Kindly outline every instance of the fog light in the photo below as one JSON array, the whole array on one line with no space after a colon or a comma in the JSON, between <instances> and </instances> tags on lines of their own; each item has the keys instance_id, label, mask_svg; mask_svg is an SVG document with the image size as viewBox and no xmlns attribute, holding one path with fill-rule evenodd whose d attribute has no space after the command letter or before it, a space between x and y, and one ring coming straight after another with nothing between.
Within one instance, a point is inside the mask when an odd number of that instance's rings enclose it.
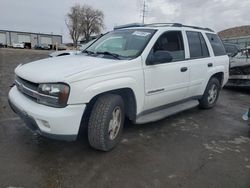
<instances>
[{"instance_id":1,"label":"fog light","mask_svg":"<svg viewBox=\"0 0 250 188\"><path fill-rule=\"evenodd\" d=\"M44 127L49 128L50 128L49 122L48 122L44 120L40 120Z\"/></svg>"}]
</instances>

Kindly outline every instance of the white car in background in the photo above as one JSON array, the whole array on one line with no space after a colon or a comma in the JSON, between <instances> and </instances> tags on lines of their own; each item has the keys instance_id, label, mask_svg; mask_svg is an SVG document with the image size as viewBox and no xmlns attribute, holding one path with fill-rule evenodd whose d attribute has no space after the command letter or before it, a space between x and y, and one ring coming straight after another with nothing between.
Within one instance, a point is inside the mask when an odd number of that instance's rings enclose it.
<instances>
[{"instance_id":1,"label":"white car in background","mask_svg":"<svg viewBox=\"0 0 250 188\"><path fill-rule=\"evenodd\" d=\"M24 43L13 43L12 47L13 45L13 48L20 48L24 49L25 47Z\"/></svg>"},{"instance_id":2,"label":"white car in background","mask_svg":"<svg viewBox=\"0 0 250 188\"><path fill-rule=\"evenodd\" d=\"M79 49L80 50L69 50L57 51L50 54L49 53L49 57L56 57L70 55L76 55L80 54L93 43L97 40L95 39L93 40L92 40L86 43L81 45Z\"/></svg>"},{"instance_id":3,"label":"white car in background","mask_svg":"<svg viewBox=\"0 0 250 188\"><path fill-rule=\"evenodd\" d=\"M62 51L56 51L50 54L49 53L49 57L56 57L70 55L76 55L81 53L81 51L75 50L64 50Z\"/></svg>"}]
</instances>

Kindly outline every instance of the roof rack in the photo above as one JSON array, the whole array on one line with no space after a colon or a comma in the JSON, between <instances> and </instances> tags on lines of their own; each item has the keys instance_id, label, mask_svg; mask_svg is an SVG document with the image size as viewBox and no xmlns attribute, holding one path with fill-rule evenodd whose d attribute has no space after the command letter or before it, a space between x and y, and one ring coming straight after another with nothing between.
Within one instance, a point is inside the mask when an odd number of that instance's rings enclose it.
<instances>
[{"instance_id":1,"label":"roof rack","mask_svg":"<svg viewBox=\"0 0 250 188\"><path fill-rule=\"evenodd\" d=\"M136 27L164 27L168 26L173 27L188 27L190 28L204 30L214 32L212 29L208 28L198 27L196 26L184 25L180 23L153 23L149 24L135 23L130 23L132 24L128 24L114 27L114 30L127 28Z\"/></svg>"},{"instance_id":2,"label":"roof rack","mask_svg":"<svg viewBox=\"0 0 250 188\"><path fill-rule=\"evenodd\" d=\"M183 25L181 26L184 27L189 27L190 28L204 30L214 32L212 29L208 28L199 27L195 26Z\"/></svg>"},{"instance_id":3,"label":"roof rack","mask_svg":"<svg viewBox=\"0 0 250 188\"><path fill-rule=\"evenodd\" d=\"M183 25L179 23L152 23L150 24L145 24L145 26L152 27L164 27L168 26L175 27L180 27Z\"/></svg>"},{"instance_id":4,"label":"roof rack","mask_svg":"<svg viewBox=\"0 0 250 188\"><path fill-rule=\"evenodd\" d=\"M138 23L130 23L132 24L128 24L117 26L114 27L114 30L127 28L136 27L144 27L145 25L146 24Z\"/></svg>"},{"instance_id":5,"label":"roof rack","mask_svg":"<svg viewBox=\"0 0 250 188\"><path fill-rule=\"evenodd\" d=\"M196 26L184 25L180 23L154 23L150 24L145 24L145 26L149 26L150 28L150 26L161 27L169 26L174 27L187 27L195 29L205 30L209 31L214 32L212 29L208 28L198 27Z\"/></svg>"}]
</instances>

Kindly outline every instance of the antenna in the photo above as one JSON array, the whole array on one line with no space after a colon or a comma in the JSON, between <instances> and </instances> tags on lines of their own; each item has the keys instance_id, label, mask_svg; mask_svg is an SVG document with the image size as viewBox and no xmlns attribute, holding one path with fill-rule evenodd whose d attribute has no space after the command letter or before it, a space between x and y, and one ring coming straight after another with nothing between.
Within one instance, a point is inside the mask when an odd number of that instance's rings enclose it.
<instances>
[{"instance_id":1,"label":"antenna","mask_svg":"<svg viewBox=\"0 0 250 188\"><path fill-rule=\"evenodd\" d=\"M146 23L145 22L145 20L147 9L146 11L147 6L145 0L143 1L142 14L142 24Z\"/></svg>"}]
</instances>

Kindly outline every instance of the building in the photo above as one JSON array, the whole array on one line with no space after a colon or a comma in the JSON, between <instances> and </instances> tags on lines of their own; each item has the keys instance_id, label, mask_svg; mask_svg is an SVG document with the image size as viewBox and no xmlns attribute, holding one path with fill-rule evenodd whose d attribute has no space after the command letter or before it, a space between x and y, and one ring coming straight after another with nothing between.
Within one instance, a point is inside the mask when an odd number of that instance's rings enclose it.
<instances>
[{"instance_id":1,"label":"building","mask_svg":"<svg viewBox=\"0 0 250 188\"><path fill-rule=\"evenodd\" d=\"M3 46L10 47L14 44L12 43L24 43L26 48L33 48L37 45L44 44L50 45L51 49L57 44L62 44L62 36L60 35L47 34L37 33L26 32L14 31L4 30L0 30L0 44L1 42Z\"/></svg>"},{"instance_id":2,"label":"building","mask_svg":"<svg viewBox=\"0 0 250 188\"><path fill-rule=\"evenodd\" d=\"M245 47L250 46L250 25L246 26L244 26L236 27L228 29L221 31L218 33L222 40L226 43L232 43L237 44L242 48L247 48Z\"/></svg>"}]
</instances>

